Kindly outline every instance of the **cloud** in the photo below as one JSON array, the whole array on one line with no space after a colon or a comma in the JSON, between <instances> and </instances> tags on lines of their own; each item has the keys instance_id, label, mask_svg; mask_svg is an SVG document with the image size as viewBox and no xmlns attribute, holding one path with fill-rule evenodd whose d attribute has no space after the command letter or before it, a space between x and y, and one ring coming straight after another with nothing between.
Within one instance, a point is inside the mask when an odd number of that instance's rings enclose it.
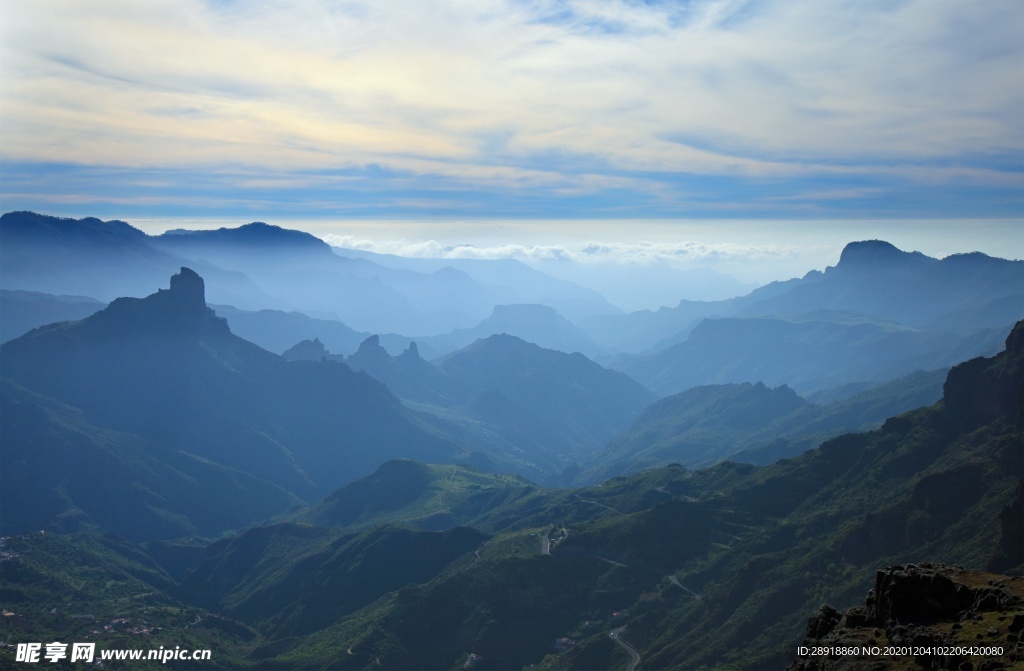
<instances>
[{"instance_id":1,"label":"cloud","mask_svg":"<svg viewBox=\"0 0 1024 671\"><path fill-rule=\"evenodd\" d=\"M1024 6L1011 2L748 2L708 0L678 3L586 2L290 2L270 0L236 3L171 0L128 1L0 0L0 93L4 122L0 128L0 153L5 161L64 163L122 168L275 173L270 183L256 176L237 185L242 189L278 188L313 172L382 168L396 191L424 178L429 191L495 189L564 199L615 191L634 193L653 202L675 202L677 176L713 176L768 184L829 177L842 181L821 191L877 197L879 185L859 183L866 178L915 184L957 180L1021 190L1022 168L1004 160L1024 153ZM801 185L774 194L776 205L814 191Z\"/></svg>"},{"instance_id":2,"label":"cloud","mask_svg":"<svg viewBox=\"0 0 1024 671\"><path fill-rule=\"evenodd\" d=\"M501 244L488 246L464 245L446 246L434 240L418 241L404 239L377 241L350 235L328 234L322 238L334 247L417 258L454 259L514 259L529 263L543 263L555 261L572 262L587 265L609 264L624 265L644 265L663 263L680 267L688 264L795 259L799 252L796 247L780 245L745 245L734 243L709 244L697 241L617 243L591 242L578 248L556 245Z\"/></svg>"}]
</instances>

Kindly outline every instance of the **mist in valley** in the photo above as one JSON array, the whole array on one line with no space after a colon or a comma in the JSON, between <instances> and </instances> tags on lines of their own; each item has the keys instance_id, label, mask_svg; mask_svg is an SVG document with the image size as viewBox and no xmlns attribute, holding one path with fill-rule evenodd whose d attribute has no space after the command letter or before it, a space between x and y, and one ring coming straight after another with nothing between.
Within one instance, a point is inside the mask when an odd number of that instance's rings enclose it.
<instances>
[{"instance_id":1,"label":"mist in valley","mask_svg":"<svg viewBox=\"0 0 1024 671\"><path fill-rule=\"evenodd\" d=\"M1024 102L1024 8L1018 3L616 2L144 2L0 0L0 611L0 668L95 668L626 671L912 669L991 671L1024 665Z\"/></svg>"}]
</instances>

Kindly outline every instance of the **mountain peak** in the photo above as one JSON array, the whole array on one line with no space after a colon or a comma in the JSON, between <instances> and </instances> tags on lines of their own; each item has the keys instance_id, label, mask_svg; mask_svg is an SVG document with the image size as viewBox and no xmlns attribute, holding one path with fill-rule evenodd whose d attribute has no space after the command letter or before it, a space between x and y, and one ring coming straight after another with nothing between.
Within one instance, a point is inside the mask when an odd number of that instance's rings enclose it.
<instances>
[{"instance_id":1,"label":"mountain peak","mask_svg":"<svg viewBox=\"0 0 1024 671\"><path fill-rule=\"evenodd\" d=\"M375 334L366 338L359 346L358 350L346 360L349 366L355 370L363 370L379 376L381 372L381 368L393 365L391 356L384 347L380 345L379 336Z\"/></svg>"},{"instance_id":2,"label":"mountain peak","mask_svg":"<svg viewBox=\"0 0 1024 671\"><path fill-rule=\"evenodd\" d=\"M851 242L844 247L837 267L843 268L885 265L904 263L911 260L935 260L918 252L904 252L889 242L875 239L863 241Z\"/></svg>"},{"instance_id":3,"label":"mountain peak","mask_svg":"<svg viewBox=\"0 0 1024 671\"><path fill-rule=\"evenodd\" d=\"M158 242L168 245L173 249L187 248L200 244L209 250L209 246L221 249L236 249L241 247L251 251L274 251L279 252L283 249L302 250L317 253L331 253L330 248L325 242L306 232L284 228L262 222L254 222L234 228L223 227L215 230L180 230L170 231L156 238Z\"/></svg>"},{"instance_id":4,"label":"mountain peak","mask_svg":"<svg viewBox=\"0 0 1024 671\"><path fill-rule=\"evenodd\" d=\"M191 269L186 267L181 267L180 272L171 277L169 293L175 303L183 307L193 307L206 308L205 295L205 283L201 276Z\"/></svg>"},{"instance_id":5,"label":"mountain peak","mask_svg":"<svg viewBox=\"0 0 1024 671\"><path fill-rule=\"evenodd\" d=\"M156 293L143 298L122 297L114 300L103 310L90 317L88 321L96 324L117 325L118 329L157 331L165 334L197 331L206 332L229 333L227 322L216 316L213 310L207 307L205 299L205 284L203 278L190 268L182 267L179 272L171 277L169 289L159 289Z\"/></svg>"},{"instance_id":6,"label":"mountain peak","mask_svg":"<svg viewBox=\"0 0 1024 671\"><path fill-rule=\"evenodd\" d=\"M318 361L324 358L329 358L331 355L318 337L311 340L303 340L282 353L283 357L288 360L307 360Z\"/></svg>"},{"instance_id":7,"label":"mountain peak","mask_svg":"<svg viewBox=\"0 0 1024 671\"><path fill-rule=\"evenodd\" d=\"M378 350L383 349L379 341L379 335L375 334L371 335L361 342L358 349L358 353L369 354L376 352Z\"/></svg>"},{"instance_id":8,"label":"mountain peak","mask_svg":"<svg viewBox=\"0 0 1024 671\"><path fill-rule=\"evenodd\" d=\"M420 359L421 357L419 352L418 347L415 341L411 341L408 346L406 350L404 350L401 356L402 358L411 359Z\"/></svg>"}]
</instances>

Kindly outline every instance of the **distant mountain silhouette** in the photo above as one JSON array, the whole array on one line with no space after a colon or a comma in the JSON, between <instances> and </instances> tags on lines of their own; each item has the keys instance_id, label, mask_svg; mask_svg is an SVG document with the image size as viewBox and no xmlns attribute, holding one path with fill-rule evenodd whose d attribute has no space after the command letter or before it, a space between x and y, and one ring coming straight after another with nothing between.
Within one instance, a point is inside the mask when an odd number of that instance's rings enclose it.
<instances>
[{"instance_id":1,"label":"distant mountain silhouette","mask_svg":"<svg viewBox=\"0 0 1024 671\"><path fill-rule=\"evenodd\" d=\"M766 317L800 315L819 310L858 312L881 321L892 321L915 328L923 328L951 313L973 309L998 299L1021 296L1024 283L1024 261L1013 261L990 257L982 253L956 254L940 260L915 252L904 252L883 240L851 242L844 249L837 265L823 271L811 271L801 278L771 283L740 297L722 301L681 301L676 307L621 315L591 316L579 323L599 345L613 349L634 352L657 350L685 341L691 330L703 319L729 317ZM1018 299L1015 312L1005 305L996 324L989 320L978 324L962 323L961 333L969 333L969 327L1007 329L1024 314L1024 304Z\"/></svg>"},{"instance_id":2,"label":"distant mountain silhouette","mask_svg":"<svg viewBox=\"0 0 1024 671\"><path fill-rule=\"evenodd\" d=\"M409 298L381 278L389 274L386 269L366 261L342 258L334 254L326 243L309 234L256 222L236 228L199 231L177 231L152 238L155 246L188 258L206 259L222 267L236 269L253 278L267 293L278 301L306 311L335 314L344 322L358 329L398 330L421 312Z\"/></svg>"},{"instance_id":3,"label":"distant mountain silhouette","mask_svg":"<svg viewBox=\"0 0 1024 671\"><path fill-rule=\"evenodd\" d=\"M626 428L654 395L626 376L604 368L578 353L571 355L543 348L508 334L497 334L429 363L420 356L415 341L397 357L384 350L377 335L365 339L354 354L344 358L345 364L384 383L398 397L416 403L416 409L431 415L433 425L467 435L467 441L500 461L517 451L526 461L514 470L530 477L550 476L566 467L574 457L589 451ZM287 359L340 359L318 341L304 341L284 353Z\"/></svg>"},{"instance_id":4,"label":"distant mountain silhouette","mask_svg":"<svg viewBox=\"0 0 1024 671\"><path fill-rule=\"evenodd\" d=\"M332 354L317 337L312 340L303 340L282 353L282 357L290 361L302 360L313 361L328 360L344 362L344 356Z\"/></svg>"},{"instance_id":5,"label":"distant mountain silhouette","mask_svg":"<svg viewBox=\"0 0 1024 671\"><path fill-rule=\"evenodd\" d=\"M57 296L40 292L0 289L0 343L22 335L37 327L61 321L74 321L88 316L103 308L106 304L90 297L80 296Z\"/></svg>"},{"instance_id":6,"label":"distant mountain silhouette","mask_svg":"<svg viewBox=\"0 0 1024 671\"><path fill-rule=\"evenodd\" d=\"M214 230L176 230L152 237L124 222L59 218L28 212L11 212L0 217L0 283L5 288L59 294L82 294L106 301L125 296L143 296L157 289L179 266L192 267L204 276L212 303L248 311L272 310L299 311L318 319L338 320L364 335L373 332L431 336L474 325L490 315L495 305L538 302L585 314L615 311L598 293L554 278L514 261L464 261L412 263L382 263L337 252L313 235L260 222ZM285 344L277 342L275 326L256 319L248 335L279 353L301 338ZM329 338L329 333L311 332L304 337ZM472 338L445 350L450 351L470 342ZM425 352L433 351L421 341Z\"/></svg>"},{"instance_id":7,"label":"distant mountain silhouette","mask_svg":"<svg viewBox=\"0 0 1024 671\"><path fill-rule=\"evenodd\" d=\"M542 304L550 306L572 321L594 314L620 314L620 310L609 304L606 298L598 292L569 281L558 279L514 259L416 258L374 253L361 250L336 248L336 253L347 258L359 258L393 269L429 273L451 269L464 273L483 286L487 287L491 298L490 305L527 304Z\"/></svg>"},{"instance_id":8,"label":"distant mountain silhouette","mask_svg":"<svg viewBox=\"0 0 1024 671\"><path fill-rule=\"evenodd\" d=\"M498 302L516 295L504 287L485 286L463 271L444 263L422 272L387 266L372 260L334 252L327 244L311 235L257 222L232 229L223 228L215 231L175 231L153 238L159 248L189 258L207 259L222 267L240 270L253 279L271 295L307 312L333 313L342 321L362 331L432 335L470 326L486 317ZM456 349L480 336L470 336L443 351ZM532 275L545 276L533 270Z\"/></svg>"},{"instance_id":9,"label":"distant mountain silhouette","mask_svg":"<svg viewBox=\"0 0 1024 671\"><path fill-rule=\"evenodd\" d=\"M627 428L639 413L654 397L648 390L627 376L604 368L579 353L569 354L543 348L508 334L498 334L479 340L463 349L440 358L435 362L442 371L478 392L499 390L509 399L535 415L561 428L560 433L574 443L577 451L589 452L608 439Z\"/></svg>"},{"instance_id":10,"label":"distant mountain silhouette","mask_svg":"<svg viewBox=\"0 0 1024 671\"><path fill-rule=\"evenodd\" d=\"M363 341L356 352L344 360L353 370L362 371L386 384L391 391L400 398L442 405L448 407L465 401L472 396L472 390L437 367L427 362L420 356L417 344L413 341L402 354L392 357L380 344L379 336L374 335Z\"/></svg>"},{"instance_id":11,"label":"distant mountain silhouette","mask_svg":"<svg viewBox=\"0 0 1024 671\"><path fill-rule=\"evenodd\" d=\"M83 320L44 327L4 344L0 351L4 377L32 391L80 410L84 420L93 426L133 434L161 448L175 450L237 470L300 498L312 498L373 470L382 458L405 456L443 462L452 460L459 449L414 419L381 384L336 362L287 361L231 334L226 322L205 305L203 279L186 267L172 278L170 288L143 299L123 298L113 301L107 308ZM26 446L16 444L4 450L5 459ZM168 501L167 508L175 511L181 502ZM4 524L18 524L5 514Z\"/></svg>"},{"instance_id":12,"label":"distant mountain silhouette","mask_svg":"<svg viewBox=\"0 0 1024 671\"><path fill-rule=\"evenodd\" d=\"M417 339L432 350L444 355L465 347L475 341L497 334L509 334L545 348L568 353L579 352L591 357L602 351L588 335L566 319L550 306L538 304L512 304L508 305L495 305L490 316L471 328L459 329L443 334Z\"/></svg>"},{"instance_id":13,"label":"distant mountain silhouette","mask_svg":"<svg viewBox=\"0 0 1024 671\"><path fill-rule=\"evenodd\" d=\"M733 452L743 439L811 405L787 387L768 388L763 383L734 385L702 386L659 400L644 410L629 431L611 441L602 453L595 457L596 463L616 463L618 467L611 471L601 470L601 480L620 473L673 462L689 466L713 463Z\"/></svg>"},{"instance_id":14,"label":"distant mountain silhouette","mask_svg":"<svg viewBox=\"0 0 1024 671\"><path fill-rule=\"evenodd\" d=\"M671 394L701 385L761 381L769 385L789 384L801 394L858 382L878 384L916 370L941 368L980 354L990 354L997 351L1008 327L981 329L968 335L956 332L919 330L888 321L848 312L817 311L788 317L735 317L702 320L685 341L651 355L618 361L615 366L661 394Z\"/></svg>"},{"instance_id":15,"label":"distant mountain silhouette","mask_svg":"<svg viewBox=\"0 0 1024 671\"><path fill-rule=\"evenodd\" d=\"M95 218L73 219L52 217L29 212L12 212L0 216L0 283L6 289L22 289L57 294L83 294L104 301L126 296L143 296L163 285L168 277L184 264L199 269L211 283L210 292L214 302L234 304L243 307L277 307L277 303L266 295L243 274L220 268L200 260L189 262L175 253L155 247L152 238L122 221L102 221Z\"/></svg>"},{"instance_id":16,"label":"distant mountain silhouette","mask_svg":"<svg viewBox=\"0 0 1024 671\"><path fill-rule=\"evenodd\" d=\"M854 311L896 321L910 326L921 327L942 314L971 307L1002 296L1019 295L1024 284L1024 261L1012 261L990 257L981 253L955 254L940 260L915 252L902 252L888 242L874 240L847 244L843 251L838 264L822 273L810 273L782 294L762 298L756 290L746 297L740 315L793 314L821 309Z\"/></svg>"},{"instance_id":17,"label":"distant mountain silhouette","mask_svg":"<svg viewBox=\"0 0 1024 671\"><path fill-rule=\"evenodd\" d=\"M726 458L744 462L764 465L799 454L836 435L875 428L889 417L933 403L940 398L947 370L939 370L915 373L828 404L810 404L784 385L771 390L762 383L701 386L661 399L647 408L628 431L610 441L603 451L581 465L583 470L574 481L584 484L599 482L613 476L669 463L679 463L689 467L704 467Z\"/></svg>"},{"instance_id":18,"label":"distant mountain silhouette","mask_svg":"<svg viewBox=\"0 0 1024 671\"><path fill-rule=\"evenodd\" d=\"M399 356L392 356L381 346L379 337L375 335L363 341L356 353L347 358L332 354L319 340L302 341L283 354L288 359L344 361L351 368L365 373L382 382L396 395L418 412L421 417L448 434L460 436L466 447L487 455L496 469L509 470L547 482L566 468L577 455L581 444L593 446L595 438L581 435L582 419L574 414L564 416L529 408L513 400L496 386L481 390L448 373L440 366L423 360L414 341ZM578 369L568 379L557 382L562 386L574 387L572 403L580 403L580 397L586 394L572 376L580 377ZM628 378L605 370L608 376L601 385L618 384ZM524 349L535 354L544 350L529 343L523 343ZM560 352L548 351L556 359L569 356ZM640 387L630 380L629 385L635 389ZM527 364L523 365L539 365L540 360ZM530 395L525 389L521 394Z\"/></svg>"},{"instance_id":19,"label":"distant mountain silhouette","mask_svg":"<svg viewBox=\"0 0 1024 671\"><path fill-rule=\"evenodd\" d=\"M195 230L177 229L168 231L155 238L156 245L167 249L188 250L189 255L198 252L206 255L212 251L217 255L233 256L239 254L261 253L272 257L289 255L296 252L328 258L333 256L330 246L309 233L287 229L262 222L254 222L235 228L222 228L214 230Z\"/></svg>"}]
</instances>

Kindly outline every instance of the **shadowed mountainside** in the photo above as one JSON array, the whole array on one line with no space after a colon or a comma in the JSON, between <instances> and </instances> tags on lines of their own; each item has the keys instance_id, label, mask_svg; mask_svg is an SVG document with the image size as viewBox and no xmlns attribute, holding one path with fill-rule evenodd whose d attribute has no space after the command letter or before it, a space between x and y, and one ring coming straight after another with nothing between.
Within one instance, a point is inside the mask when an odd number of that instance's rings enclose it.
<instances>
[{"instance_id":1,"label":"shadowed mountainside","mask_svg":"<svg viewBox=\"0 0 1024 671\"><path fill-rule=\"evenodd\" d=\"M655 354L637 359L619 368L661 394L671 394L701 385L762 381L771 386L787 384L800 393L813 392L855 382L879 384L914 371L942 368L979 354L990 355L998 351L1006 328L985 328L968 335L919 330L890 322L879 322L867 316L818 312L796 317L765 317L706 319L693 329L687 340Z\"/></svg>"},{"instance_id":2,"label":"shadowed mountainside","mask_svg":"<svg viewBox=\"0 0 1024 671\"><path fill-rule=\"evenodd\" d=\"M612 440L601 452L583 464L583 472L575 480L582 484L596 482L612 476L673 462L690 467L708 466L725 458L762 465L799 454L833 436L877 427L888 417L933 403L940 398L947 370L919 372L826 404L810 404L785 386L771 389L761 384L720 385L699 387L659 400L647 408L628 431Z\"/></svg>"},{"instance_id":3,"label":"shadowed mountainside","mask_svg":"<svg viewBox=\"0 0 1024 671\"><path fill-rule=\"evenodd\" d=\"M106 615L127 608L94 593L95 580L132 566L134 591L153 590L152 604L169 604L168 591L194 614L188 640L220 647L224 666L298 669L387 667L443 670L471 662L477 668L562 670L625 667L629 658L608 636L612 630L638 652L643 667L674 670L728 666L739 669L781 668L791 661L813 611L824 602L847 610L861 602L881 565L939 562L1016 574L1024 570L1024 549L1020 543L1024 434L1024 322L1007 337L1007 350L994 358L967 361L949 371L940 403L892 418L876 431L838 437L799 457L761 468L728 462L696 472L672 465L609 480L600 486L574 490L545 490L517 478L484 474L462 466L431 466L403 460L390 462L291 518L220 540L193 557L193 570L175 588L141 549L71 537L58 543L27 537L8 540L15 552L33 550L2 564L6 593L16 597L39 638L67 628L35 602L43 568L61 578L80 575L74 605ZM875 603L894 603L896 579L886 581ZM1002 586L969 584L977 603L981 587L999 601ZM156 608L147 616L170 626L169 608ZM412 521L420 530L387 525L397 520ZM999 615L987 607L978 609L982 619ZM998 635L1012 622L993 623ZM897 615L905 627L911 614Z\"/></svg>"},{"instance_id":4,"label":"shadowed mountainside","mask_svg":"<svg viewBox=\"0 0 1024 671\"><path fill-rule=\"evenodd\" d=\"M435 363L443 372L477 392L499 391L512 401L536 416L561 427L560 432L573 442L578 453L589 452L628 427L644 407L654 400L653 394L626 375L606 369L579 353L570 354L542 348L507 334L499 334L480 340L456 352L437 359Z\"/></svg>"},{"instance_id":5,"label":"shadowed mountainside","mask_svg":"<svg viewBox=\"0 0 1024 671\"><path fill-rule=\"evenodd\" d=\"M226 323L205 306L203 279L185 267L171 279L171 288L143 299L123 298L80 322L53 324L4 344L0 352L4 379L78 411L84 424L138 437L148 444L238 471L299 498L312 499L336 486L372 471L382 458L402 456L444 462L458 458L459 448L419 422L379 383L336 362L289 362L231 334ZM18 442L5 445L4 458L13 462L29 457L29 443ZM160 507L179 515L183 502L177 495ZM21 520L5 515L3 522L18 528ZM4 469L5 491L12 485L10 470ZM95 468L80 477L100 478ZM21 393L19 403L31 403L31 396ZM254 510L250 518L253 522L264 514Z\"/></svg>"},{"instance_id":6,"label":"shadowed mountainside","mask_svg":"<svg viewBox=\"0 0 1024 671\"><path fill-rule=\"evenodd\" d=\"M88 316L105 307L103 302L84 296L57 296L40 292L0 289L0 344L26 333L35 328L60 321L75 321Z\"/></svg>"},{"instance_id":7,"label":"shadowed mountainside","mask_svg":"<svg viewBox=\"0 0 1024 671\"><path fill-rule=\"evenodd\" d=\"M557 540L550 558L523 553L530 539L508 532L489 541L479 561L366 607L280 654L278 662L305 668L327 659L340 668L357 668L376 653L389 665L447 669L456 650L480 655L482 668L508 668L533 663L542 669L587 669L608 664L616 653L609 647L606 624L595 629L588 623L617 609L622 634L649 668L686 669L725 664L744 669L780 668L791 660L809 613L823 601L853 605L863 596L878 565L936 560L983 568L1006 544L1012 523L1004 511L1014 499L1022 476L1021 384L1024 379L1024 324L1007 338L1007 351L991 359L977 359L954 368L948 376L943 402L889 420L877 431L839 437L800 457L762 468L727 463L695 474L679 470L657 485L644 480L662 469L578 491L573 504L557 495L537 512ZM621 487L649 496L647 507L630 507L600 496L603 489ZM574 632L574 645L564 652L536 658L553 639ZM1021 571L1024 556L1005 559L1011 573ZM496 637L497 632L517 632L512 646ZM424 612L436 613L445 625L412 615ZM591 506L591 518L577 519L583 505ZM531 585L509 600L514 585ZM992 390L975 401L975 391Z\"/></svg>"}]
</instances>

